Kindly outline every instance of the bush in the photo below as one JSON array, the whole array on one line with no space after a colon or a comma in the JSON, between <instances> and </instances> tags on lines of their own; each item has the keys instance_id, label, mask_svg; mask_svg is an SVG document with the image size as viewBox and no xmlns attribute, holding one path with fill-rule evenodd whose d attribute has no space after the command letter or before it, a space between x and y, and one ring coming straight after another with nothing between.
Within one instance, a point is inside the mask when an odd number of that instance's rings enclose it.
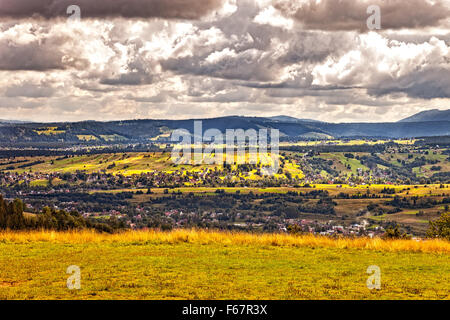
<instances>
[{"instance_id":1,"label":"bush","mask_svg":"<svg viewBox=\"0 0 450 320\"><path fill-rule=\"evenodd\" d=\"M409 239L412 237L406 233L402 233L399 229L398 226L393 227L395 228L388 228L383 236L384 239Z\"/></svg>"},{"instance_id":2,"label":"bush","mask_svg":"<svg viewBox=\"0 0 450 320\"><path fill-rule=\"evenodd\" d=\"M431 238L443 238L449 240L450 240L450 212L449 212L442 214L440 218L438 220L434 221L430 221L430 226L428 231L427 232L427 236Z\"/></svg>"},{"instance_id":3,"label":"bush","mask_svg":"<svg viewBox=\"0 0 450 320\"><path fill-rule=\"evenodd\" d=\"M295 235L299 235L304 234L304 232L301 226L297 225L289 225L287 228L287 232L290 234Z\"/></svg>"}]
</instances>

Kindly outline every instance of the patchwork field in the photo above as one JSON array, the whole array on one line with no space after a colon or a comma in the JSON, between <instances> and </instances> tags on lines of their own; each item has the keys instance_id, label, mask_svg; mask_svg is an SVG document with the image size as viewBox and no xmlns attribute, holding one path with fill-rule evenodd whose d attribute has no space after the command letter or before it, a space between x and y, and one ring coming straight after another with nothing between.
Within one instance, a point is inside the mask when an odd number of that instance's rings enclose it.
<instances>
[{"instance_id":1,"label":"patchwork field","mask_svg":"<svg viewBox=\"0 0 450 320\"><path fill-rule=\"evenodd\" d=\"M384 164L377 164L378 169L388 171L383 176L367 166L367 159L371 157L371 152L331 152L308 156L304 153L290 152L282 152L280 159L283 171L274 178L289 178L313 180L322 179L330 180L337 175L345 179L370 173L369 176L386 178L386 174L390 174L389 169L396 171L406 166L411 166L409 174L421 178L427 179L439 172L443 174L443 182L450 169L450 163L444 149L429 150L417 152L414 148L406 152L402 147L379 155L378 161ZM0 159L0 172L9 172L22 173L27 172L52 173L72 173L80 171L87 173L103 172L111 174L120 174L128 176L151 172L163 172L170 173L179 171L187 173L200 172L210 169L223 169L222 165L207 164L215 158L214 154L205 155L202 164L194 164L192 153L191 158L191 164L175 164L171 154L167 152L138 152L134 153L118 153L61 157L17 157L12 161L8 159ZM273 161L269 154L258 158L259 165L271 165ZM250 163L248 152L244 158L237 155L233 159L235 163ZM252 180L258 179L257 170L253 169L243 178ZM360 141L356 140L347 142L341 142L336 145L359 145ZM83 140L89 141L96 138L88 135L80 136ZM316 160L321 160L329 164L319 166ZM409 146L409 140L405 140L400 146ZM320 142L304 142L315 146ZM236 169L237 165L231 165L232 169ZM227 159L225 154L222 159ZM402 180L406 180L403 176Z\"/></svg>"},{"instance_id":2,"label":"patchwork field","mask_svg":"<svg viewBox=\"0 0 450 320\"><path fill-rule=\"evenodd\" d=\"M405 240L384 241L377 239L336 240L306 236L233 234L192 231L176 231L171 233L139 232L114 235L99 235L91 232L75 233L15 233L5 232L0 234L0 299L450 299L448 284L450 280L450 246L448 242L435 240L424 242ZM81 290L69 290L66 286L67 277L66 270L71 264L81 268ZM375 265L381 269L381 290L368 290L366 283L368 278L367 267Z\"/></svg>"},{"instance_id":3,"label":"patchwork field","mask_svg":"<svg viewBox=\"0 0 450 320\"><path fill-rule=\"evenodd\" d=\"M28 172L49 173L73 173L80 171L87 173L102 172L113 174L120 174L128 176L151 172L159 172L172 173L177 171L187 173L201 172L209 169L224 168L220 165L202 163L201 165L189 164L175 164L170 153L156 152L151 153L131 153L88 155L69 157L65 158L57 157L18 157L15 161L22 161L18 164L14 165L8 164L4 158L0 163L0 172L4 171L20 173ZM285 164L284 172L289 172L293 177L302 178L303 173L300 167L293 162L288 160ZM249 179L259 179L256 175L256 170L251 170L248 175L243 177ZM248 153L245 159L240 159L237 155L234 159L236 163L248 163ZM270 155L267 155L263 163L270 164ZM284 178L285 174L274 175L278 178ZM231 168L236 169L237 165L232 165ZM257 161L261 161L259 157Z\"/></svg>"}]
</instances>

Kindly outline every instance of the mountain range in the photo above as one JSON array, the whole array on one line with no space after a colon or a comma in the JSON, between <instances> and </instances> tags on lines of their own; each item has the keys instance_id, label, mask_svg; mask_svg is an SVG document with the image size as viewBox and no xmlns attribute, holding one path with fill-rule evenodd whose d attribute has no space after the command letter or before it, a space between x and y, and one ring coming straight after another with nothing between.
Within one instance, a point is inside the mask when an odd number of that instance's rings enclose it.
<instances>
[{"instance_id":1,"label":"mountain range","mask_svg":"<svg viewBox=\"0 0 450 320\"><path fill-rule=\"evenodd\" d=\"M434 110L423 111L412 116L399 121L400 122L421 122L426 121L424 122L437 121L450 121L450 109L448 110L441 111L441 110L434 109Z\"/></svg>"},{"instance_id":2,"label":"mountain range","mask_svg":"<svg viewBox=\"0 0 450 320\"><path fill-rule=\"evenodd\" d=\"M10 120L0 119L0 123L6 123L17 124L30 123L30 121L13 120Z\"/></svg>"},{"instance_id":3,"label":"mountain range","mask_svg":"<svg viewBox=\"0 0 450 320\"><path fill-rule=\"evenodd\" d=\"M329 123L306 119L299 119L287 116L266 117L248 117L236 116L207 119L197 119L202 121L203 131L215 128L225 133L227 129L278 129L282 139L293 139L358 138L368 137L379 138L406 138L450 135L450 110L443 111L429 110L397 122L377 123ZM100 122L96 121L52 123L0 123L0 142L4 144L13 145L17 143L30 143L59 142L71 144L76 143L99 143L168 141L171 132L176 129L185 129L194 133L194 120L129 120L125 121Z\"/></svg>"}]
</instances>

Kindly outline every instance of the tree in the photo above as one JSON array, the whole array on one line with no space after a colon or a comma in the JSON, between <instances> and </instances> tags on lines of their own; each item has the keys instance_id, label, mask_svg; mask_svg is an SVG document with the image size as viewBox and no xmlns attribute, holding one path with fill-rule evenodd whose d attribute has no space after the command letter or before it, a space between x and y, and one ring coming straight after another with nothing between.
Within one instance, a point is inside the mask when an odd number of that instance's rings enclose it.
<instances>
[{"instance_id":1,"label":"tree","mask_svg":"<svg viewBox=\"0 0 450 320\"><path fill-rule=\"evenodd\" d=\"M111 225L109 225L102 223L92 222L83 218L79 213L74 211L69 213L63 210L55 210L54 208L44 207L41 213L25 219L24 212L25 205L21 200L17 199L12 202L6 202L0 194L0 229L20 230L35 229L67 230L91 228L101 232L112 232L115 230L125 227L122 221L118 223L113 218Z\"/></svg>"},{"instance_id":2,"label":"tree","mask_svg":"<svg viewBox=\"0 0 450 320\"><path fill-rule=\"evenodd\" d=\"M299 217L299 213L297 208L292 206L286 206L285 210L286 218L291 219L295 219Z\"/></svg>"},{"instance_id":3,"label":"tree","mask_svg":"<svg viewBox=\"0 0 450 320\"><path fill-rule=\"evenodd\" d=\"M6 228L7 214L7 210L5 201L3 199L2 195L0 195L0 229L5 228Z\"/></svg>"},{"instance_id":4,"label":"tree","mask_svg":"<svg viewBox=\"0 0 450 320\"><path fill-rule=\"evenodd\" d=\"M383 236L384 239L408 239L412 238L408 235L409 234L403 233L399 230L398 226L393 227L395 228L388 228Z\"/></svg>"},{"instance_id":5,"label":"tree","mask_svg":"<svg viewBox=\"0 0 450 320\"><path fill-rule=\"evenodd\" d=\"M430 221L430 226L428 231L427 232L427 236L431 238L443 238L449 240L450 240L450 212L449 212L442 214L440 218L438 220L434 221Z\"/></svg>"},{"instance_id":6,"label":"tree","mask_svg":"<svg viewBox=\"0 0 450 320\"><path fill-rule=\"evenodd\" d=\"M302 227L298 225L290 225L287 227L287 231L289 234L298 235L304 234Z\"/></svg>"}]
</instances>

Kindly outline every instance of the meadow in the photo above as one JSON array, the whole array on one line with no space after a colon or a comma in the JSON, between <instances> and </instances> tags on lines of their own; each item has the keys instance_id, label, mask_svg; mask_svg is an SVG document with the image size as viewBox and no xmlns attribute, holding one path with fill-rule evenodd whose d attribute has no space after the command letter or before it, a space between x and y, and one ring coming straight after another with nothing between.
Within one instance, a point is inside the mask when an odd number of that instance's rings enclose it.
<instances>
[{"instance_id":1,"label":"meadow","mask_svg":"<svg viewBox=\"0 0 450 320\"><path fill-rule=\"evenodd\" d=\"M445 299L450 299L449 285L450 273L450 242L438 240L416 241L411 240L351 239L334 239L322 237L274 234L224 233L208 231L178 230L167 233L155 231L129 232L111 235L94 233L90 231L61 233L55 232L0 232L0 299L230 299ZM66 286L67 277L66 270L71 264L81 268L81 290L69 290ZM381 268L381 290L368 290L366 283L369 276L366 271L371 264Z\"/></svg>"}]
</instances>

